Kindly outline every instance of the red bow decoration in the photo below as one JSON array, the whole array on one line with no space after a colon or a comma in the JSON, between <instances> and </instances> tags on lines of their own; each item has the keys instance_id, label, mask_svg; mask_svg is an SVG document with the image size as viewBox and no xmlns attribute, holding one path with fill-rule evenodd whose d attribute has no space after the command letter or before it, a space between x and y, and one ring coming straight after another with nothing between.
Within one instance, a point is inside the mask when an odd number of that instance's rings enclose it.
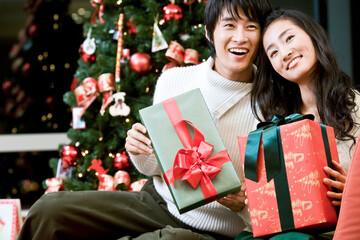
<instances>
[{"instance_id":1,"label":"red bow decoration","mask_svg":"<svg viewBox=\"0 0 360 240\"><path fill-rule=\"evenodd\" d=\"M170 61L169 63L165 65L162 71L165 71L173 67L187 65L194 65L199 64L198 56L198 52L196 50L188 48L189 49L185 49L177 42L173 41L171 42L170 42L169 46L165 54L166 58Z\"/></svg>"},{"instance_id":2,"label":"red bow decoration","mask_svg":"<svg viewBox=\"0 0 360 240\"><path fill-rule=\"evenodd\" d=\"M164 178L168 185L173 184L178 179L184 180L188 181L191 186L195 189L200 184L201 189L206 201L212 201L217 195L216 190L211 181L221 170L223 163L231 161L227 151L223 150L210 157L213 150L214 146L206 142L205 141L204 136L200 129L190 122L182 119L181 113L174 98L172 98L163 102L163 105L176 132L184 146L184 149L180 149L176 155L172 169L167 170L164 174ZM192 139L186 124L190 124L194 129L194 138Z\"/></svg>"},{"instance_id":3,"label":"red bow decoration","mask_svg":"<svg viewBox=\"0 0 360 240\"><path fill-rule=\"evenodd\" d=\"M113 74L109 73L104 73L99 76L97 81L93 78L89 77L83 80L83 82L79 86L75 88L74 92L77 104L82 107L83 107L83 111L80 115L80 117L96 98L101 92L103 95L103 102L100 111L101 115L103 115L107 106L113 101L112 96L112 91L115 89L114 84L114 78Z\"/></svg>"}]
</instances>

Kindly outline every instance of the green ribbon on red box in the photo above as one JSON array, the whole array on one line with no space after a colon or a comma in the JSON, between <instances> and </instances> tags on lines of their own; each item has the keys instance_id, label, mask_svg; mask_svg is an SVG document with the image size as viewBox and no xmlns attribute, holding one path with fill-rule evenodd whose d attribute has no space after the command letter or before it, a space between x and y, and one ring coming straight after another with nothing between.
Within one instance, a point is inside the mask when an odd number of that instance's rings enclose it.
<instances>
[{"instance_id":1,"label":"green ribbon on red box","mask_svg":"<svg viewBox=\"0 0 360 240\"><path fill-rule=\"evenodd\" d=\"M206 202L210 202L217 198L217 193L215 187L211 181L221 170L223 163L231 161L229 156L226 150L223 150L211 156L214 146L206 142L203 134L200 129L190 122L191 121L184 120L180 111L174 98L171 98L162 102L164 108L176 132L184 147L184 149L180 149L177 153L172 168L164 172L164 178L167 184L168 185L173 184L177 179L186 180L193 188L197 187L199 183ZM191 126L194 130L194 137L192 138L187 126Z\"/></svg>"},{"instance_id":2,"label":"green ribbon on red box","mask_svg":"<svg viewBox=\"0 0 360 240\"><path fill-rule=\"evenodd\" d=\"M248 136L245 154L245 162L244 166L245 170L245 176L246 178L256 182L258 181L256 169L258 153L259 152L261 136L263 136L263 142L265 165L266 171L267 181L269 181L275 177L280 171L281 160L280 157L283 154L280 150L281 143L281 139L279 130L278 126L301 120L306 119L314 120L314 115L303 115L295 113L287 117L278 116L274 116L270 122L262 122L257 125L257 130L251 132Z\"/></svg>"}]
</instances>

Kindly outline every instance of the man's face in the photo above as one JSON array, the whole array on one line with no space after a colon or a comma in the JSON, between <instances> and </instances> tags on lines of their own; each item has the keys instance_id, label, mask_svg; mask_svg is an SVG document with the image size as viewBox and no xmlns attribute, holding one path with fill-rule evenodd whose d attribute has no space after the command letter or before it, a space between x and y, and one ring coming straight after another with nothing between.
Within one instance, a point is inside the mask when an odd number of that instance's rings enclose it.
<instances>
[{"instance_id":1,"label":"man's face","mask_svg":"<svg viewBox=\"0 0 360 240\"><path fill-rule=\"evenodd\" d=\"M240 18L234 19L230 13L224 8L215 27L213 35L213 42L216 52L215 65L214 70L224 77L231 80L238 81L250 81L253 79L248 79L249 73L251 77L253 60L256 58L260 37L260 25L256 22L250 21L241 9L241 7L238 11Z\"/></svg>"}]
</instances>

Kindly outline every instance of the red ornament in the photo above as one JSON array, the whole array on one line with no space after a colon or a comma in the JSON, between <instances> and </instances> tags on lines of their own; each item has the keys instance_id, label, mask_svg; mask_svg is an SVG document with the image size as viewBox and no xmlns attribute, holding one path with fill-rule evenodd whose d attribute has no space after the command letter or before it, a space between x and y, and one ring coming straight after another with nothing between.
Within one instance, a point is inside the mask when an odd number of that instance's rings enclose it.
<instances>
[{"instance_id":1,"label":"red ornament","mask_svg":"<svg viewBox=\"0 0 360 240\"><path fill-rule=\"evenodd\" d=\"M129 61L130 67L133 70L139 73L140 74L144 74L150 71L152 68L151 58L149 54L139 52L132 55Z\"/></svg>"},{"instance_id":2,"label":"red ornament","mask_svg":"<svg viewBox=\"0 0 360 240\"><path fill-rule=\"evenodd\" d=\"M60 153L60 157L63 163L68 166L74 166L78 163L76 161L77 159L80 155L80 149L73 145L64 145Z\"/></svg>"},{"instance_id":3,"label":"red ornament","mask_svg":"<svg viewBox=\"0 0 360 240\"><path fill-rule=\"evenodd\" d=\"M84 48L83 50L83 45L81 45L79 50L79 54L81 58L82 58L84 62L88 63L92 63L95 62L96 58L95 54L91 54L91 55L85 53Z\"/></svg>"},{"instance_id":4,"label":"red ornament","mask_svg":"<svg viewBox=\"0 0 360 240\"><path fill-rule=\"evenodd\" d=\"M114 169L118 170L126 168L129 166L129 162L128 157L126 154L125 150L124 152L120 153L116 153L114 161Z\"/></svg>"},{"instance_id":5,"label":"red ornament","mask_svg":"<svg viewBox=\"0 0 360 240\"><path fill-rule=\"evenodd\" d=\"M180 20L183 16L182 10L180 6L172 3L169 4L163 7L164 17L166 21L172 20L172 19L176 20Z\"/></svg>"}]
</instances>

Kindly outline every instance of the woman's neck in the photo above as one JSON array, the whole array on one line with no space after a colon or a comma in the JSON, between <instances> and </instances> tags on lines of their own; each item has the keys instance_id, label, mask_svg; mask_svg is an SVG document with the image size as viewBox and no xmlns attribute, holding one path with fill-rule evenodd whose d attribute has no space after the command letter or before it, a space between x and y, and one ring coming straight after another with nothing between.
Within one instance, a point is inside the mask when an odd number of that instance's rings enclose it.
<instances>
[{"instance_id":1,"label":"woman's neck","mask_svg":"<svg viewBox=\"0 0 360 240\"><path fill-rule=\"evenodd\" d=\"M303 84L299 86L301 94L302 103L301 104L301 114L303 115L310 114L314 115L315 119L313 119L317 122L321 122L321 121L318 110L316 101L316 97L314 93L308 84Z\"/></svg>"}]
</instances>

